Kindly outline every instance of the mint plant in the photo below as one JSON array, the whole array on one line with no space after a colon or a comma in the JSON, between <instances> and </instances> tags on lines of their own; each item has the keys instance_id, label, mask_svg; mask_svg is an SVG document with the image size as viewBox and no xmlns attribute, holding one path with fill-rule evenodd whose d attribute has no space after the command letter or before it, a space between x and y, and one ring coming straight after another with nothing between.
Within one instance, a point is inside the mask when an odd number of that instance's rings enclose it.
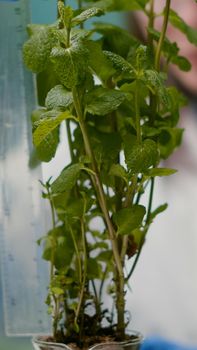
<instances>
[{"instance_id":1,"label":"mint plant","mask_svg":"<svg viewBox=\"0 0 197 350\"><path fill-rule=\"evenodd\" d=\"M43 186L43 195L50 203L52 219L52 226L50 231L40 239L39 244L44 243L43 258L50 262L50 279L49 290L46 302L53 319L53 340L58 341L75 341L82 348L88 335L93 340L100 335L112 335L115 339L125 340L128 321L125 308L125 290L138 260L150 226L156 216L167 208L167 203L153 209L153 198L155 178L172 174L177 170L160 167L160 161L170 156L176 147L180 145L183 130L177 127L180 107L184 105L185 99L175 87L166 85L170 63L176 64L179 68L186 71L190 69L190 62L179 54L179 48L166 37L166 29L169 22L184 33L192 43L197 44L197 32L186 24L170 7L170 0L167 0L163 12L157 15L163 17L163 26L160 34L154 27L154 0L109 0L103 1L77 0L78 9L73 9L62 1L58 1L58 20L50 25L29 25L28 30L30 37L24 45L23 52L25 65L37 75L40 108L32 113L33 141L37 156L41 161L48 162L54 157L59 143L60 126L65 122L69 147L68 153L70 160L56 179L49 179ZM91 17L100 16L109 11L126 11L142 10L148 17L148 40L146 45L127 31L117 26L97 20L92 25L91 29L87 29L86 23ZM112 309L105 309L103 302L106 291L112 296ZM124 266L129 258L132 262L132 268L128 272ZM142 204L144 193L148 198L147 205Z\"/></svg>"}]
</instances>

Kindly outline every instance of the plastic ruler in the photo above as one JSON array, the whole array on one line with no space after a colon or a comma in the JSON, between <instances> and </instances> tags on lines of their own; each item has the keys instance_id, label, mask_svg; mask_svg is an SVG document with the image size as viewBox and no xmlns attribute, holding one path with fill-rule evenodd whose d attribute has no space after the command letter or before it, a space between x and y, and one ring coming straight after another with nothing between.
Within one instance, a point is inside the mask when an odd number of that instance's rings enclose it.
<instances>
[{"instance_id":1,"label":"plastic ruler","mask_svg":"<svg viewBox=\"0 0 197 350\"><path fill-rule=\"evenodd\" d=\"M25 70L22 59L21 50L23 43L26 38L26 25L29 21L29 0L0 0L0 248L4 319L5 329L6 334L10 336L19 335L29 335L37 333L48 333L50 329L50 322L44 302L47 293L48 275L48 264L42 261L41 257L42 251L35 242L46 232L43 203L41 197L41 187L38 179L42 179L41 166L30 170L29 163L31 148L31 128L29 120L31 111L35 106L35 99L33 79L31 74Z\"/></svg>"}]
</instances>

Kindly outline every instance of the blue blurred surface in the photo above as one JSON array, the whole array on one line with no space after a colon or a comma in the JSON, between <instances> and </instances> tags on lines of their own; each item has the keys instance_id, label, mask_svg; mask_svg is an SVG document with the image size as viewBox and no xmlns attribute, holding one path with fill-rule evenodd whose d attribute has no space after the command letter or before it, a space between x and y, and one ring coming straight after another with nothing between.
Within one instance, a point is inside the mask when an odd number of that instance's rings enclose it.
<instances>
[{"instance_id":1,"label":"blue blurred surface","mask_svg":"<svg viewBox=\"0 0 197 350\"><path fill-rule=\"evenodd\" d=\"M166 340L160 337L150 337L146 339L145 340L141 347L141 350L197 350L197 346L195 347L194 347L183 345L173 342Z\"/></svg>"}]
</instances>

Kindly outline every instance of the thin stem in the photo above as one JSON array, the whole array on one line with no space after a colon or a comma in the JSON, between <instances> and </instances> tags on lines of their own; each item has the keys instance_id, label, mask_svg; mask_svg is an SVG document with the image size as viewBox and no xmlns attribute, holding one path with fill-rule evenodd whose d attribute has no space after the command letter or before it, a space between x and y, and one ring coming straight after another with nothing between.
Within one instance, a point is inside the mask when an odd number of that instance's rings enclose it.
<instances>
[{"instance_id":1,"label":"thin stem","mask_svg":"<svg viewBox=\"0 0 197 350\"><path fill-rule=\"evenodd\" d=\"M72 137L70 125L70 121L68 119L65 121L66 125L67 137L69 148L70 155L72 163L74 161L75 157L73 150L72 143Z\"/></svg>"},{"instance_id":2,"label":"thin stem","mask_svg":"<svg viewBox=\"0 0 197 350\"><path fill-rule=\"evenodd\" d=\"M76 240L72 229L70 225L70 231L74 246L76 254L78 265L79 282L81 285L82 281L82 270L81 261L80 254Z\"/></svg>"},{"instance_id":3,"label":"thin stem","mask_svg":"<svg viewBox=\"0 0 197 350\"><path fill-rule=\"evenodd\" d=\"M160 37L156 51L155 58L155 68L158 72L160 69L160 63L162 48L163 43L165 38L168 22L169 17L170 9L171 0L166 0L166 5L164 11L164 19L163 23Z\"/></svg>"},{"instance_id":4,"label":"thin stem","mask_svg":"<svg viewBox=\"0 0 197 350\"><path fill-rule=\"evenodd\" d=\"M140 256L142 249L144 241L144 236L141 240L139 247L138 252L135 258L134 262L130 271L126 279L126 282L128 282L128 281L132 275L134 271Z\"/></svg>"},{"instance_id":5,"label":"thin stem","mask_svg":"<svg viewBox=\"0 0 197 350\"><path fill-rule=\"evenodd\" d=\"M148 224L151 212L153 200L154 186L154 178L151 178L151 183L149 197L148 207L146 221L146 228L144 230L142 238L140 242L138 252L135 258L134 262L130 271L126 279L128 281L131 276L132 275L134 271L138 261L143 247L145 236L148 230L149 226Z\"/></svg>"},{"instance_id":6,"label":"thin stem","mask_svg":"<svg viewBox=\"0 0 197 350\"><path fill-rule=\"evenodd\" d=\"M98 196L99 203L104 216L105 220L109 233L110 239L112 243L112 246L115 262L118 268L119 273L122 274L122 268L119 254L117 245L117 241L115 236L115 232L109 214L107 207L105 196L105 194L101 183L98 169L90 143L88 134L84 120L79 98L76 89L73 89L74 104L79 122L84 142L86 153L90 159L91 160L92 168L95 174L91 176L92 181Z\"/></svg>"},{"instance_id":7,"label":"thin stem","mask_svg":"<svg viewBox=\"0 0 197 350\"><path fill-rule=\"evenodd\" d=\"M142 140L141 132L140 117L139 99L139 84L137 79L136 81L136 87L134 97L135 113L136 128L137 138L138 143L140 144Z\"/></svg>"},{"instance_id":8,"label":"thin stem","mask_svg":"<svg viewBox=\"0 0 197 350\"><path fill-rule=\"evenodd\" d=\"M100 179L100 175L94 155L90 142L88 133L84 119L84 115L82 110L81 105L80 99L76 88L72 89L74 104L75 108L82 134L84 142L86 153L91 161L92 169L95 173L90 175L94 187L96 191L99 204L101 209L103 213L104 219L108 230L109 236L112 246L113 255L116 269L117 289L117 304L118 322L117 331L122 338L124 337L124 331L125 327L124 320L124 310L125 306L124 295L124 273L120 255L115 231L108 211L104 190Z\"/></svg>"},{"instance_id":9,"label":"thin stem","mask_svg":"<svg viewBox=\"0 0 197 350\"><path fill-rule=\"evenodd\" d=\"M148 224L151 212L153 200L153 196L154 190L155 179L153 178L150 179L151 183L150 190L149 198L148 209L147 213L146 222Z\"/></svg>"},{"instance_id":10,"label":"thin stem","mask_svg":"<svg viewBox=\"0 0 197 350\"><path fill-rule=\"evenodd\" d=\"M154 0L150 0L150 9L148 14L149 18L148 26L149 28L153 28L154 26L154 21L155 17L154 10ZM152 52L154 50L153 43L153 39L151 33L148 33L148 40L149 46Z\"/></svg>"},{"instance_id":11,"label":"thin stem","mask_svg":"<svg viewBox=\"0 0 197 350\"><path fill-rule=\"evenodd\" d=\"M84 223L82 219L81 222L81 230L82 236L83 254L84 260L83 277L81 283L80 290L79 299L77 308L75 316L75 320L77 323L80 313L82 304L83 304L84 293L85 291L85 287L87 275L87 259L86 242L85 236Z\"/></svg>"}]
</instances>

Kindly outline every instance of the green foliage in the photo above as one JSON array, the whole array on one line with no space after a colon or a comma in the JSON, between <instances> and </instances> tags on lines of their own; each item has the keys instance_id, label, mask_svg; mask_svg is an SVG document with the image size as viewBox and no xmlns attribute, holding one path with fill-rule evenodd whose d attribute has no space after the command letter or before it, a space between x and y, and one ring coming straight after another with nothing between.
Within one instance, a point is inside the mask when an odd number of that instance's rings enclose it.
<instances>
[{"instance_id":1,"label":"green foliage","mask_svg":"<svg viewBox=\"0 0 197 350\"><path fill-rule=\"evenodd\" d=\"M55 39L53 31L51 27L47 26L40 26L34 30L33 34L28 41L24 44L23 51L23 55L24 61L27 67L31 70L36 73L38 73L44 70L47 66L49 62L50 58L50 53L53 46L55 42Z\"/></svg>"},{"instance_id":2,"label":"green foliage","mask_svg":"<svg viewBox=\"0 0 197 350\"><path fill-rule=\"evenodd\" d=\"M64 169L56 180L51 184L52 193L55 194L61 193L66 191L67 192L71 190L75 185L78 177L82 167L82 165L78 163L76 164L72 164L68 166Z\"/></svg>"},{"instance_id":3,"label":"green foliage","mask_svg":"<svg viewBox=\"0 0 197 350\"><path fill-rule=\"evenodd\" d=\"M183 57L184 56L179 56L179 49L175 41L173 43L167 38L166 37L163 43L162 50L164 55L167 59L167 61L169 61L174 64L178 66L181 70L185 71L189 71L191 69L191 65L187 58ZM158 42L159 41L160 33L154 29L152 28L148 28L148 31L151 35L154 40Z\"/></svg>"},{"instance_id":4,"label":"green foliage","mask_svg":"<svg viewBox=\"0 0 197 350\"><path fill-rule=\"evenodd\" d=\"M65 111L73 102L73 100L72 93L65 88L65 87L61 85L57 85L48 92L45 103L47 109L50 110L56 110Z\"/></svg>"},{"instance_id":5,"label":"green foliage","mask_svg":"<svg viewBox=\"0 0 197 350\"><path fill-rule=\"evenodd\" d=\"M74 45L68 48L57 47L53 47L51 51L50 58L54 65L55 71L62 85L70 89L77 85L83 81L87 63L87 52L85 48L79 43L76 44L78 45Z\"/></svg>"},{"instance_id":6,"label":"green foliage","mask_svg":"<svg viewBox=\"0 0 197 350\"><path fill-rule=\"evenodd\" d=\"M155 166L158 160L159 155L156 143L153 140L149 139L144 140L141 144L138 143L136 138L129 135L127 135L124 140L125 158L128 168L132 174L143 173L147 169L152 166Z\"/></svg>"},{"instance_id":7,"label":"green foliage","mask_svg":"<svg viewBox=\"0 0 197 350\"><path fill-rule=\"evenodd\" d=\"M100 16L104 13L101 8L93 7L84 11L79 15L73 18L71 22L72 26L74 26L78 25L95 16Z\"/></svg>"},{"instance_id":8,"label":"green foliage","mask_svg":"<svg viewBox=\"0 0 197 350\"><path fill-rule=\"evenodd\" d=\"M178 29L187 36L188 42L189 40L192 44L197 45L197 30L193 28L186 24L186 23L175 11L171 9L170 11L170 15L169 17L170 23Z\"/></svg>"},{"instance_id":9,"label":"green foliage","mask_svg":"<svg viewBox=\"0 0 197 350\"><path fill-rule=\"evenodd\" d=\"M170 63L177 65L182 71L188 71L191 67L190 62L179 54L179 49L176 42L172 42L166 37L164 27L161 34L154 27L148 28L149 37L146 45L128 31L109 23L95 22L90 30L86 30L86 21L102 15L107 11L143 11L151 23L150 0L90 0L78 1L79 8L75 10L58 0L58 20L52 25L28 25L28 32L30 37L23 46L23 55L25 64L36 76L39 103L42 107L32 113L34 154L32 158L47 162L54 158L60 139L59 134L62 122L66 124L67 135L69 148L70 164L66 164L56 179L50 178L43 186L42 196L49 201L53 227L37 242L43 245L43 258L50 263L50 281L46 304L53 320L54 339L64 342L78 340L78 346L82 346L86 335L93 334L103 334L102 324L106 324L109 330L123 340L126 326L125 313L125 285L132 274L138 260L150 226L155 218L167 208L167 204L163 204L153 209L154 184L158 177L166 177L174 174L177 170L159 166L161 160L168 158L181 143L183 130L177 126L179 120L180 108L186 104L186 99L176 88L167 84ZM197 31L186 24L171 8L160 15L185 34L189 41L197 45ZM117 314L117 319L110 316L115 312L103 307L103 294L106 288L110 292ZM125 267L126 259L131 259L131 270L127 272Z\"/></svg>"},{"instance_id":10,"label":"green foliage","mask_svg":"<svg viewBox=\"0 0 197 350\"><path fill-rule=\"evenodd\" d=\"M112 89L112 90L107 89L100 86L101 87L95 87L94 90L90 91L87 95L86 102L86 111L94 115L106 115L116 110L125 99L126 98L126 94L120 91Z\"/></svg>"},{"instance_id":11,"label":"green foliage","mask_svg":"<svg viewBox=\"0 0 197 350\"><path fill-rule=\"evenodd\" d=\"M130 208L124 208L122 209L113 216L114 221L118 228L117 233L117 234L122 235L131 235L133 230L142 225L142 221L146 212L146 210L144 206L140 205L134 205Z\"/></svg>"}]
</instances>

